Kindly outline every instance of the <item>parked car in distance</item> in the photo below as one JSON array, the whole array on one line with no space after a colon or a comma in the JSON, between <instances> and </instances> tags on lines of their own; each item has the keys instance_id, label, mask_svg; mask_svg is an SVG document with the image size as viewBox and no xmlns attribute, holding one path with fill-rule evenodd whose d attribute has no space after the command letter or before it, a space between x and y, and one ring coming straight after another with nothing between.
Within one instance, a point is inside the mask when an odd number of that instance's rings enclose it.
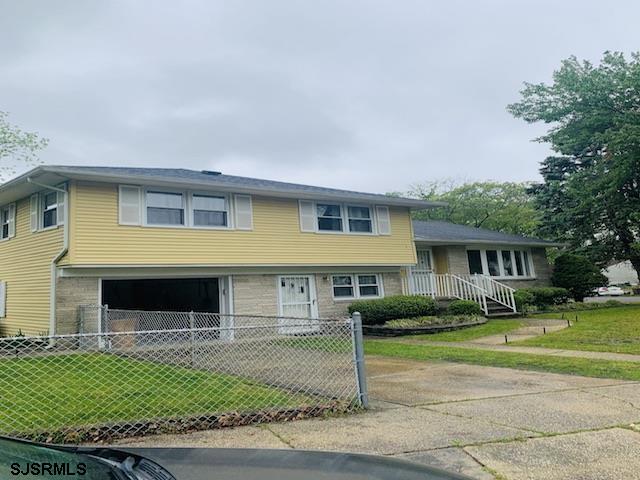
<instances>
[{"instance_id":1,"label":"parked car in distance","mask_svg":"<svg viewBox=\"0 0 640 480\"><path fill-rule=\"evenodd\" d=\"M598 296L620 296L625 295L625 291L621 288L616 286L611 286L607 287L602 287L598 288L596 292Z\"/></svg>"}]
</instances>

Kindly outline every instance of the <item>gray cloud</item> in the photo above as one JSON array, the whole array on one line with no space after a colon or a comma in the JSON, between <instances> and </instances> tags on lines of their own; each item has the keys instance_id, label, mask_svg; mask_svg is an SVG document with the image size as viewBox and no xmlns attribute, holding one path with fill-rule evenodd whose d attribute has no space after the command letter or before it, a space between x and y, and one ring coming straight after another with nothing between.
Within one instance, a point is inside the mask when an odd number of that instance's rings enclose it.
<instances>
[{"instance_id":1,"label":"gray cloud","mask_svg":"<svg viewBox=\"0 0 640 480\"><path fill-rule=\"evenodd\" d=\"M596 61L604 50L638 50L640 37L636 24L640 8L635 2L549 1L331 1L319 2L281 1L92 2L70 1L46 2L0 0L3 15L0 19L0 109L10 111L12 120L26 129L36 130L52 140L42 159L48 163L175 166L219 169L229 173L375 191L401 190L415 182L448 176L483 179L525 180L537 178L537 163L548 154L547 147L530 142L544 127L527 125L508 116L504 106L517 99L523 81L546 81L562 59L572 54Z\"/></svg>"}]
</instances>

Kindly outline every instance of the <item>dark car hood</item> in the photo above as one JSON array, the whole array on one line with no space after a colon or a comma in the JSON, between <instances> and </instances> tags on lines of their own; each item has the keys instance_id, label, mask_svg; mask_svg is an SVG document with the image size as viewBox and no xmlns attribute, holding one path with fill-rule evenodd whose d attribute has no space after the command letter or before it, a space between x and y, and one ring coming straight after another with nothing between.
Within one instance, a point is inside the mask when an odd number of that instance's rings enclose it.
<instances>
[{"instance_id":1,"label":"dark car hood","mask_svg":"<svg viewBox=\"0 0 640 480\"><path fill-rule=\"evenodd\" d=\"M436 468L388 457L345 453L291 450L246 449L192 448L122 448L121 450L145 457L163 466L179 480L369 480L373 479L388 480L469 480L469 477L447 472Z\"/></svg>"}]
</instances>

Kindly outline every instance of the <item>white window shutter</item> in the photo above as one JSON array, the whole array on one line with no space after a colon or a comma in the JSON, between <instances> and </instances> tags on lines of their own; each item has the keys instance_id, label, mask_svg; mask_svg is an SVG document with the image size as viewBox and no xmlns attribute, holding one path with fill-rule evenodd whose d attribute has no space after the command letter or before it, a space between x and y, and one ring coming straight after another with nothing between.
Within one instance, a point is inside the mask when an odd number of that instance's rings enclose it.
<instances>
[{"instance_id":1,"label":"white window shutter","mask_svg":"<svg viewBox=\"0 0 640 480\"><path fill-rule=\"evenodd\" d=\"M30 227L32 232L38 231L39 225L39 194L33 194L30 198Z\"/></svg>"},{"instance_id":2,"label":"white window shutter","mask_svg":"<svg viewBox=\"0 0 640 480\"><path fill-rule=\"evenodd\" d=\"M253 230L252 209L252 200L250 195L241 195L234 195L235 217L235 228L242 230Z\"/></svg>"},{"instance_id":3,"label":"white window shutter","mask_svg":"<svg viewBox=\"0 0 640 480\"><path fill-rule=\"evenodd\" d=\"M119 224L126 225L141 225L141 187L136 186L119 185Z\"/></svg>"},{"instance_id":4,"label":"white window shutter","mask_svg":"<svg viewBox=\"0 0 640 480\"><path fill-rule=\"evenodd\" d=\"M16 220L16 206L17 205L13 204L9 206L9 210L8 237L11 238L15 236Z\"/></svg>"},{"instance_id":5,"label":"white window shutter","mask_svg":"<svg viewBox=\"0 0 640 480\"><path fill-rule=\"evenodd\" d=\"M57 191L57 213L56 211L57 218L57 224L60 225L64 224L65 220L65 209L66 193Z\"/></svg>"},{"instance_id":6,"label":"white window shutter","mask_svg":"<svg viewBox=\"0 0 640 480\"><path fill-rule=\"evenodd\" d=\"M7 290L5 281L0 281L0 318L4 318L6 315L6 290Z\"/></svg>"},{"instance_id":7,"label":"white window shutter","mask_svg":"<svg viewBox=\"0 0 640 480\"><path fill-rule=\"evenodd\" d=\"M391 223L390 219L389 210L387 206L376 206L377 228L378 234L383 235L391 235Z\"/></svg>"},{"instance_id":8,"label":"white window shutter","mask_svg":"<svg viewBox=\"0 0 640 480\"><path fill-rule=\"evenodd\" d=\"M299 203L300 229L304 232L316 232L316 214L313 202L300 200Z\"/></svg>"}]
</instances>

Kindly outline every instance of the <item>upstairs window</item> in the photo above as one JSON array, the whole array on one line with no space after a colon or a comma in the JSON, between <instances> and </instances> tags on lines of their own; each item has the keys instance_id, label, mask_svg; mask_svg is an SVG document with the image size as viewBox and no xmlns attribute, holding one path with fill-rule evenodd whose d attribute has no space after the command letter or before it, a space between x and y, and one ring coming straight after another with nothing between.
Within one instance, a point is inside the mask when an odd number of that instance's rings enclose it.
<instances>
[{"instance_id":1,"label":"upstairs window","mask_svg":"<svg viewBox=\"0 0 640 480\"><path fill-rule=\"evenodd\" d=\"M192 197L193 221L193 226L214 227L228 227L228 205L227 198L223 196L217 196L194 194Z\"/></svg>"},{"instance_id":2,"label":"upstairs window","mask_svg":"<svg viewBox=\"0 0 640 480\"><path fill-rule=\"evenodd\" d=\"M15 234L15 204L14 204L0 208L0 240L4 240L13 237Z\"/></svg>"},{"instance_id":3,"label":"upstairs window","mask_svg":"<svg viewBox=\"0 0 640 480\"><path fill-rule=\"evenodd\" d=\"M53 192L48 192L42 195L42 228L46 228L50 227L57 226L58 222L58 195L55 191Z\"/></svg>"},{"instance_id":4,"label":"upstairs window","mask_svg":"<svg viewBox=\"0 0 640 480\"><path fill-rule=\"evenodd\" d=\"M318 221L318 231L334 231L339 232L343 231L342 210L340 204L322 204L318 203L316 206L317 217Z\"/></svg>"},{"instance_id":5,"label":"upstairs window","mask_svg":"<svg viewBox=\"0 0 640 480\"><path fill-rule=\"evenodd\" d=\"M184 198L182 193L165 192L157 191L147 191L146 195L147 217L147 224L154 225L184 225L185 219L185 215Z\"/></svg>"},{"instance_id":6,"label":"upstairs window","mask_svg":"<svg viewBox=\"0 0 640 480\"><path fill-rule=\"evenodd\" d=\"M371 214L371 211L369 207L353 206L347 206L348 227L350 232L361 233L373 233Z\"/></svg>"}]
</instances>

